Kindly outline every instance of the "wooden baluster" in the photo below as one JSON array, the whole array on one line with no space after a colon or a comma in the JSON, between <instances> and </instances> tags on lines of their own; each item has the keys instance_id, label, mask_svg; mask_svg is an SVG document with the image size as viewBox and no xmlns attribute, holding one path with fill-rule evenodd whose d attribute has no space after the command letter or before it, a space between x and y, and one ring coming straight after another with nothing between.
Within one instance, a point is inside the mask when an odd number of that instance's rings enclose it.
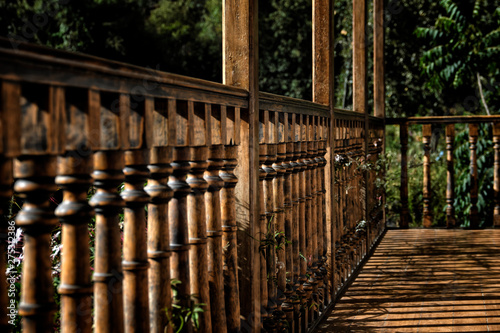
<instances>
[{"instance_id":1,"label":"wooden baluster","mask_svg":"<svg viewBox=\"0 0 500 333\"><path fill-rule=\"evenodd\" d=\"M284 177L286 170L282 165L282 163L286 157L286 143L280 143L276 145L277 149L276 157L272 166L276 173L276 176L273 180L273 208L275 215L273 220L275 227L275 232L272 234L281 233L284 237L285 227L284 194ZM276 250L276 269L277 273L276 288L277 286L276 293L277 311L275 314L276 320L278 323L278 330L283 327L282 323L286 320L286 316L281 307L282 303L286 300L285 296L286 286L286 257L284 239L278 240L273 236L276 242L282 242Z\"/></svg>"},{"instance_id":2,"label":"wooden baluster","mask_svg":"<svg viewBox=\"0 0 500 333\"><path fill-rule=\"evenodd\" d=\"M93 287L91 281L89 239L88 226L91 222L92 210L87 201L87 193L92 181L91 177L92 169L91 149L85 131L90 124L87 101L88 93L83 90L68 90L66 96L66 124L68 128L67 133L72 133L66 139L66 154L59 157L56 183L63 191L63 202L54 210L62 225L61 283L58 290L61 297L61 332L92 332L92 297Z\"/></svg>"},{"instance_id":3,"label":"wooden baluster","mask_svg":"<svg viewBox=\"0 0 500 333\"><path fill-rule=\"evenodd\" d=\"M318 227L318 222L317 215L318 217L317 194L317 187L318 183L317 178L317 168L318 164L315 159L317 154L317 142L314 137L315 133L311 132L311 139L308 143L308 154L310 170L310 204L311 208L310 213L309 228L311 237L309 239L311 240L310 247L310 253L312 262L310 267L311 271L311 283L313 287L312 296L313 305L311 308L312 321L316 319L318 315L319 305L319 293L320 281L322 281L322 277L319 271L318 264L318 233L317 235Z\"/></svg>"},{"instance_id":4,"label":"wooden baluster","mask_svg":"<svg viewBox=\"0 0 500 333\"><path fill-rule=\"evenodd\" d=\"M283 168L285 169L284 182L284 198L285 220L285 238L287 241L285 245L286 257L286 274L285 279L287 279L285 292L286 300L282 307L287 319L290 330L294 327L294 307L293 302L296 297L293 287L294 279L294 259L293 244L290 242L293 242L293 218L292 193L293 189L292 184L292 176L293 168L291 164L294 155L293 152L293 142L290 142L288 135L284 135L286 141L286 155L285 159L282 163ZM286 114L285 117L285 132L287 133L288 122Z\"/></svg>"},{"instance_id":5,"label":"wooden baluster","mask_svg":"<svg viewBox=\"0 0 500 333\"><path fill-rule=\"evenodd\" d=\"M223 160L224 156L224 145L211 145L208 161L208 168L205 174L205 179L208 183L209 187L205 195L205 204L207 219L208 255L208 268L210 291L210 307L213 331L223 333L227 332L226 321L226 311L224 297L223 260L222 235L223 235L221 219L221 214L220 191L224 184L223 179L218 176L224 164Z\"/></svg>"},{"instance_id":6,"label":"wooden baluster","mask_svg":"<svg viewBox=\"0 0 500 333\"><path fill-rule=\"evenodd\" d=\"M269 298L268 305L269 311L276 323L275 313L277 309L277 293L276 284L277 280L276 273L276 252L274 243L274 239L276 220L276 214L274 210L274 202L273 180L277 176L277 172L272 168L272 164L277 160L277 144L267 144L267 153L263 168L266 174L264 192L267 223L266 229L267 246L266 250L267 260L267 269L268 275L267 279L268 287L267 285Z\"/></svg>"},{"instance_id":7,"label":"wooden baluster","mask_svg":"<svg viewBox=\"0 0 500 333\"><path fill-rule=\"evenodd\" d=\"M298 162L298 167L300 168L299 177L299 248L304 260L300 260L300 274L299 281L301 286L299 290L299 295L301 298L301 302L302 314L301 312L302 322L301 331L306 332L307 330L309 320L308 315L307 304L310 292L312 292L312 286L307 281L307 262L306 231L306 169L305 158L307 154L307 142L303 140L300 144L300 154Z\"/></svg>"},{"instance_id":8,"label":"wooden baluster","mask_svg":"<svg viewBox=\"0 0 500 333\"><path fill-rule=\"evenodd\" d=\"M4 156L0 155L0 234L2 234L0 241L0 280L2 283L0 286L0 306L2 310L0 312L0 331L9 333L11 326L8 322L10 319L9 315L15 311L15 305L10 305L8 296L10 285L7 283L3 283L11 276L6 276L7 260L7 255L8 237L15 234L15 225L9 221L9 208L13 193L12 187L13 179L12 160Z\"/></svg>"},{"instance_id":9,"label":"wooden baluster","mask_svg":"<svg viewBox=\"0 0 500 333\"><path fill-rule=\"evenodd\" d=\"M210 301L208 275L207 256L207 244L205 200L204 196L209 186L203 177L204 172L208 169L208 147L191 147L190 170L188 175L187 182L191 186L191 191L188 196L188 217L189 241L191 245L190 256L190 269L191 293L197 296L200 303L205 304L203 312L199 314L199 330L202 332L208 332L212 331L210 308Z\"/></svg>"},{"instance_id":10,"label":"wooden baluster","mask_svg":"<svg viewBox=\"0 0 500 333\"><path fill-rule=\"evenodd\" d=\"M236 231L237 233L235 202L234 189L238 180L234 174L234 170L237 164L237 146L225 145L225 151L224 166L220 174L224 182L224 186L221 191L222 220L223 230L224 265L225 301L228 332L237 332L240 328L240 311L238 279L237 248Z\"/></svg>"},{"instance_id":11,"label":"wooden baluster","mask_svg":"<svg viewBox=\"0 0 500 333\"><path fill-rule=\"evenodd\" d=\"M408 192L408 158L407 154L408 146L408 124L403 122L400 126L400 134L401 156L401 175L400 196L401 206L400 219L399 228L408 228L409 224Z\"/></svg>"},{"instance_id":12,"label":"wooden baluster","mask_svg":"<svg viewBox=\"0 0 500 333\"><path fill-rule=\"evenodd\" d=\"M172 328L168 324L168 320L166 310L171 311L171 298L172 296L170 284L170 258L171 254L169 241L168 208L168 203L173 195L173 191L168 185L168 178L172 171L171 164L173 151L171 147L155 147L151 149L150 162L148 166L150 174L145 190L149 195L151 199L148 205L148 231L147 235L148 239L148 255L150 267L148 275L149 287L149 296L150 322L151 332L158 333L163 332L168 325L167 332L171 332Z\"/></svg>"},{"instance_id":13,"label":"wooden baluster","mask_svg":"<svg viewBox=\"0 0 500 333\"><path fill-rule=\"evenodd\" d=\"M177 287L177 300L179 305L184 307L189 306L190 302L191 287L190 278L189 252L190 248L188 232L187 201L187 197L192 190L186 180L187 175L190 170L190 151L189 147L175 147L173 152L172 173L169 177L168 186L174 190L173 196L168 205L168 214L170 238L170 246L172 253L170 263L170 271L171 278L180 281ZM187 332L192 332L192 326L190 322L187 322L185 328Z\"/></svg>"},{"instance_id":14,"label":"wooden baluster","mask_svg":"<svg viewBox=\"0 0 500 333\"><path fill-rule=\"evenodd\" d=\"M14 160L14 174L15 182L14 189L24 201L23 206L16 219L16 224L24 230L24 257L21 286L21 302L19 306L19 313L22 317L22 332L49 332L53 330L53 323L55 304L53 299L52 266L50 257L51 249L51 232L58 222L50 206L50 196L57 188L54 182L57 169L57 163L56 156L64 146L63 142L64 124L62 120L64 109L64 92L61 88L36 85L27 85L22 87L22 94L18 84L4 84L3 88L11 93L8 103L4 112L14 112L21 116L21 151L22 155Z\"/></svg>"},{"instance_id":15,"label":"wooden baluster","mask_svg":"<svg viewBox=\"0 0 500 333\"><path fill-rule=\"evenodd\" d=\"M292 177L292 188L293 222L292 229L293 233L292 236L293 258L294 262L293 267L293 277L294 289L296 296L293 303L294 305L294 320L295 324L294 327L296 332L300 331L302 318L300 315L300 308L302 292L302 286L300 283L301 270L304 260L301 259L300 254L300 236L299 232L300 228L300 175L301 168L299 160L301 152L300 142L293 142L293 159L290 166L293 168ZM295 125L295 115L293 115L292 122L294 129Z\"/></svg>"},{"instance_id":16,"label":"wooden baluster","mask_svg":"<svg viewBox=\"0 0 500 333\"><path fill-rule=\"evenodd\" d=\"M454 199L454 170L453 153L453 149L455 133L455 124L448 124L446 127L446 139L447 161L447 180L446 199L447 205L446 209L447 221L447 227L451 228L455 227L455 222Z\"/></svg>"},{"instance_id":17,"label":"wooden baluster","mask_svg":"<svg viewBox=\"0 0 500 333\"><path fill-rule=\"evenodd\" d=\"M500 227L500 122L494 122L493 125L494 161L494 171L493 169L494 177L494 194L495 204L493 218L493 223L494 227Z\"/></svg>"},{"instance_id":18,"label":"wooden baluster","mask_svg":"<svg viewBox=\"0 0 500 333\"><path fill-rule=\"evenodd\" d=\"M469 129L470 169L471 182L470 197L471 204L470 213L470 228L479 228L479 220L477 204L478 198L478 186L479 180L478 180L477 157L476 150L477 146L478 134L478 124L469 124Z\"/></svg>"},{"instance_id":19,"label":"wooden baluster","mask_svg":"<svg viewBox=\"0 0 500 333\"><path fill-rule=\"evenodd\" d=\"M267 313L268 305L268 297L267 274L267 263L266 259L267 255L267 248L264 244L267 232L267 217L266 213L265 186L266 186L265 181L267 174L264 168L264 164L267 158L267 145L263 143L259 145L260 152L259 155L259 183L260 217L260 227L261 231L260 240L261 244L260 255L261 266L260 277L261 309L262 313L262 320L265 326L270 324L269 317L271 316Z\"/></svg>"},{"instance_id":20,"label":"wooden baluster","mask_svg":"<svg viewBox=\"0 0 500 333\"><path fill-rule=\"evenodd\" d=\"M327 161L324 157L326 153L326 140L320 140L318 143L318 154L316 158L319 170L318 171L319 175L318 178L319 182L318 191L318 235L319 237L318 242L320 266L320 271L323 278L323 306L326 306L329 302L328 276L327 263L327 242L328 244L327 236L326 213L325 192L326 194L325 185L325 168Z\"/></svg>"},{"instance_id":21,"label":"wooden baluster","mask_svg":"<svg viewBox=\"0 0 500 333\"><path fill-rule=\"evenodd\" d=\"M121 195L126 204L124 218L123 259L124 283L124 294L125 332L149 332L149 327L148 271L149 265L147 254L147 246L146 225L145 206L149 201L149 196L144 189L144 185L148 176L149 150L130 150L125 152L125 166L124 170L125 178L124 190Z\"/></svg>"},{"instance_id":22,"label":"wooden baluster","mask_svg":"<svg viewBox=\"0 0 500 333\"><path fill-rule=\"evenodd\" d=\"M424 167L423 171L424 175L423 186L423 203L424 201L423 210L423 226L427 228L431 227L433 218L432 215L430 203L431 193L431 176L430 153L431 148L430 144L432 132L432 128L430 124L425 124L427 125L423 125L423 134L424 156L423 163Z\"/></svg>"}]
</instances>

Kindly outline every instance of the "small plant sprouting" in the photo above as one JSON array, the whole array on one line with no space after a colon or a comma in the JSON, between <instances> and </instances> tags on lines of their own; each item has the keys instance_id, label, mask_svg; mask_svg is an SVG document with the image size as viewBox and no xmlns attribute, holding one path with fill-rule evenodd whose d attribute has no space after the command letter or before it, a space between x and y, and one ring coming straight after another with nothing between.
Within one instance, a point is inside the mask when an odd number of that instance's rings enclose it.
<instances>
[{"instance_id":1,"label":"small plant sprouting","mask_svg":"<svg viewBox=\"0 0 500 333\"><path fill-rule=\"evenodd\" d=\"M204 312L204 308L206 304L196 302L198 298L197 295L179 295L177 286L183 282L175 279L171 279L171 285L174 301L172 305L172 310L165 309L166 315L168 319L168 325L172 327L176 333L182 332L188 322L192 322L194 331L197 332L199 328L199 314Z\"/></svg>"}]
</instances>

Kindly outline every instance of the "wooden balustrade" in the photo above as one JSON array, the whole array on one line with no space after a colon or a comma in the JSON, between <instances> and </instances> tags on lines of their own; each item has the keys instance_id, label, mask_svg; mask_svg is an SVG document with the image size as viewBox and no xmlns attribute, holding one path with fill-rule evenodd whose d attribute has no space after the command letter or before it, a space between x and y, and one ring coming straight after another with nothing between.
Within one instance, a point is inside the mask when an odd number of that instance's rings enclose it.
<instances>
[{"instance_id":1,"label":"wooden balustrade","mask_svg":"<svg viewBox=\"0 0 500 333\"><path fill-rule=\"evenodd\" d=\"M54 311L60 311L62 332L173 331L179 308L201 308L195 328L193 320L184 323L184 332L294 331L309 332L329 309L383 229L381 219L370 221L371 239L360 228L362 219L367 221L375 202L369 197L375 190L360 165L371 154L374 161L383 151L364 144L367 139L380 138L380 121L358 112L332 109L316 86L316 103L256 91L245 83L245 89L174 75L78 54L72 54L24 44L14 53L6 40L0 39L0 129L0 200L0 233L10 233L9 204L14 190L22 200L16 223L24 232L24 256L20 311L25 332L53 330ZM55 309L51 256L51 233L60 221L62 230L61 282L57 291L61 296L60 309ZM0 294L2 329L8 326L4 312L10 302L3 284ZM224 82L238 86L240 73L228 71ZM60 187L63 201L55 208L51 198ZM5 246L2 242L0 270L5 271Z\"/></svg>"},{"instance_id":2,"label":"wooden balustrade","mask_svg":"<svg viewBox=\"0 0 500 333\"><path fill-rule=\"evenodd\" d=\"M470 228L478 228L480 224L478 206L478 197L479 183L477 150L479 130L478 124L492 123L494 161L493 168L494 207L491 213L493 227L497 227L500 213L499 204L498 187L500 176L500 145L499 132L500 116L494 115L492 116L456 116L434 117L390 118L385 119L387 125L400 125L401 155L401 186L400 190L401 202L401 213L400 228L407 228L409 212L408 207L408 162L407 158L408 132L408 124L422 124L422 136L424 155L423 165L424 185L423 195L424 201L423 214L425 227L432 227L431 186L431 148L432 124L439 124L446 125L445 129L447 181L446 186L446 226L450 228L457 227L462 222L456 220L455 204L455 173L454 160L455 138L455 124L468 124L469 140L469 165L470 185L468 189L470 194Z\"/></svg>"}]
</instances>

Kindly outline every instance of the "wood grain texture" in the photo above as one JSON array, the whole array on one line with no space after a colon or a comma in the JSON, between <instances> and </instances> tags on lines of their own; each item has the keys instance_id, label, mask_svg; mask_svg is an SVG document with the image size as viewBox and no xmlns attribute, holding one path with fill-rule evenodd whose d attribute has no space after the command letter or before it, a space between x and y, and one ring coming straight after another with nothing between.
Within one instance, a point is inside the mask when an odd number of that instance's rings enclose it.
<instances>
[{"instance_id":1,"label":"wood grain texture","mask_svg":"<svg viewBox=\"0 0 500 333\"><path fill-rule=\"evenodd\" d=\"M353 0L353 18L352 16L353 24L353 110L356 112L363 113L368 112L367 107L367 66L366 57L367 53L366 44L366 0Z\"/></svg>"}]
</instances>

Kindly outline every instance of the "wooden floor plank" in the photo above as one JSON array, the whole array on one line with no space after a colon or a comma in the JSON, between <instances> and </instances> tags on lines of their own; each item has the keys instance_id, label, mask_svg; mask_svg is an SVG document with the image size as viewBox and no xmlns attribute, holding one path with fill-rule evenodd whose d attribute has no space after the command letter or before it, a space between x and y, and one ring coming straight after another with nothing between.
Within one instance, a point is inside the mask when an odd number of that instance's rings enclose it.
<instances>
[{"instance_id":1,"label":"wooden floor plank","mask_svg":"<svg viewBox=\"0 0 500 333\"><path fill-rule=\"evenodd\" d=\"M325 320L319 326L317 332L485 332L500 331L500 230L478 230L410 229L408 230L389 230L376 250L345 294Z\"/></svg>"}]
</instances>

